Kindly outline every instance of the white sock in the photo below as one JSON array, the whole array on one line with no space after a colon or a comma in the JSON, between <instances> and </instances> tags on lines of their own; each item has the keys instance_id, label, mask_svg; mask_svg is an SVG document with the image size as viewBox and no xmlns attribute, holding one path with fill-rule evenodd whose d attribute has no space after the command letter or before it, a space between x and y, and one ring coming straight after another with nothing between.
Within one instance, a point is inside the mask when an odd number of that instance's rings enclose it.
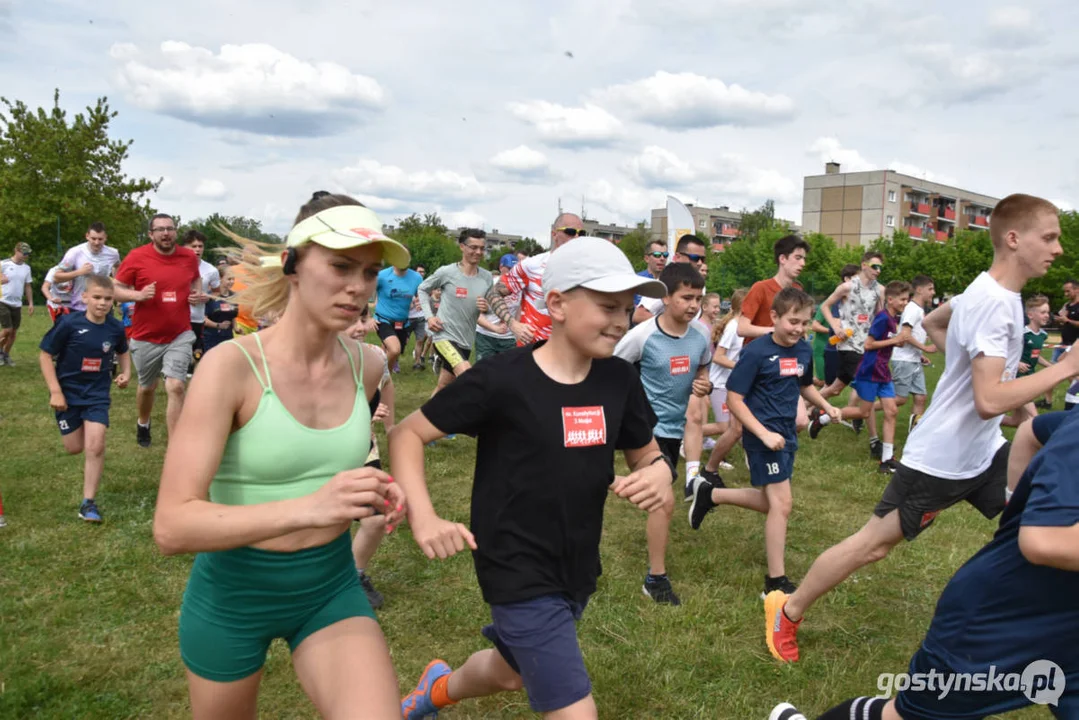
<instances>
[{"instance_id":1,"label":"white sock","mask_svg":"<svg viewBox=\"0 0 1079 720\"><path fill-rule=\"evenodd\" d=\"M885 462L893 458L894 450L894 443L882 443L882 462Z\"/></svg>"},{"instance_id":2,"label":"white sock","mask_svg":"<svg viewBox=\"0 0 1079 720\"><path fill-rule=\"evenodd\" d=\"M144 424L140 422L137 421L138 426L146 428L150 428L150 422L148 422Z\"/></svg>"},{"instance_id":3,"label":"white sock","mask_svg":"<svg viewBox=\"0 0 1079 720\"><path fill-rule=\"evenodd\" d=\"M827 425L831 422L831 416L826 413L822 412L819 417L819 422L822 426Z\"/></svg>"},{"instance_id":4,"label":"white sock","mask_svg":"<svg viewBox=\"0 0 1079 720\"><path fill-rule=\"evenodd\" d=\"M699 473L700 461L692 462L686 461L686 485L688 486Z\"/></svg>"}]
</instances>

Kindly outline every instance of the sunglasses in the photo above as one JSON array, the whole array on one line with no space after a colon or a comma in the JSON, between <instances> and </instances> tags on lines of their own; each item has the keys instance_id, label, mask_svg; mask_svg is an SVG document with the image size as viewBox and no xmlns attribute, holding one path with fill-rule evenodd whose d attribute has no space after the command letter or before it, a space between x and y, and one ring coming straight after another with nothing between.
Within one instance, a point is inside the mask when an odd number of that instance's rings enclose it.
<instances>
[{"instance_id":1,"label":"sunglasses","mask_svg":"<svg viewBox=\"0 0 1079 720\"><path fill-rule=\"evenodd\" d=\"M665 259L669 257L669 253L665 251L653 251L646 254L649 256L655 258L663 258Z\"/></svg>"},{"instance_id":2,"label":"sunglasses","mask_svg":"<svg viewBox=\"0 0 1079 720\"><path fill-rule=\"evenodd\" d=\"M587 231L583 229L579 229L566 227L556 228L556 231L564 234L571 238L576 237L583 237L587 235Z\"/></svg>"},{"instance_id":3,"label":"sunglasses","mask_svg":"<svg viewBox=\"0 0 1079 720\"><path fill-rule=\"evenodd\" d=\"M871 263L870 268L875 270L880 271L883 269L883 265L879 264L872 264Z\"/></svg>"},{"instance_id":4,"label":"sunglasses","mask_svg":"<svg viewBox=\"0 0 1079 720\"><path fill-rule=\"evenodd\" d=\"M683 253L679 253L688 260L693 263L702 262L706 260L706 255L700 254Z\"/></svg>"}]
</instances>

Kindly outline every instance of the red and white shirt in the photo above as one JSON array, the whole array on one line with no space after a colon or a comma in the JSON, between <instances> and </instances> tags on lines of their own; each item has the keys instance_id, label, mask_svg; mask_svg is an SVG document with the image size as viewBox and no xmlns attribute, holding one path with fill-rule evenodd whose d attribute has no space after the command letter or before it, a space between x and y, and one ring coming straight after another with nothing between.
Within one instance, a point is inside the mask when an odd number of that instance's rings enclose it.
<instances>
[{"instance_id":1,"label":"red and white shirt","mask_svg":"<svg viewBox=\"0 0 1079 720\"><path fill-rule=\"evenodd\" d=\"M549 251L527 258L501 277L501 282L513 293L522 293L521 304L520 321L532 329L536 341L549 339L551 332L551 321L545 304L542 281L546 266L551 253Z\"/></svg>"}]
</instances>

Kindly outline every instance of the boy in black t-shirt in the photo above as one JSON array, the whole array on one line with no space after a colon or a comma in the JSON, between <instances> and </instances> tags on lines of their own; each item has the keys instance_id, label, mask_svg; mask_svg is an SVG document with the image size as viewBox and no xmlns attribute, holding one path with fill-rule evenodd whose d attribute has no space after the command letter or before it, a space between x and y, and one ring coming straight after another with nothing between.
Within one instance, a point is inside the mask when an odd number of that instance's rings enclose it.
<instances>
[{"instance_id":1,"label":"boy in black t-shirt","mask_svg":"<svg viewBox=\"0 0 1079 720\"><path fill-rule=\"evenodd\" d=\"M707 513L718 504L728 504L766 514L765 536L768 571L765 577L763 597L772 591L793 592L795 588L785 574L784 557L787 523L792 507L791 480L797 443L796 420L800 398L805 398L833 418L840 417L840 411L829 404L813 384L812 349L803 336L811 321L814 305L812 298L799 288L783 288L773 299L771 314L774 331L745 346L727 381L727 403L732 415L743 425L743 445L750 471L752 488L716 488L702 477L694 480L694 498L689 513L690 526L698 530Z\"/></svg>"},{"instance_id":2,"label":"boy in black t-shirt","mask_svg":"<svg viewBox=\"0 0 1079 720\"><path fill-rule=\"evenodd\" d=\"M635 292L650 297L664 297L667 289L657 281L636 275L622 251L602 239L584 237L567 242L549 261L542 281L553 329L550 340L512 350L479 363L398 425L390 437L391 466L409 500L409 518L415 539L429 558L450 556L470 546L484 599L491 607L492 622L482 632L496 647L478 652L454 672L440 659L427 665L415 690L401 701L405 719L424 717L463 699L525 688L535 712L567 711L574 717L598 717L575 629L601 572L599 550L604 502L611 491L649 512L672 510L672 471L651 434L656 421L636 371L629 363L611 355L627 329ZM437 517L424 480L423 447L429 442L458 431L478 438L470 527ZM616 449L623 450L631 475L615 478L613 464Z\"/></svg>"}]
</instances>

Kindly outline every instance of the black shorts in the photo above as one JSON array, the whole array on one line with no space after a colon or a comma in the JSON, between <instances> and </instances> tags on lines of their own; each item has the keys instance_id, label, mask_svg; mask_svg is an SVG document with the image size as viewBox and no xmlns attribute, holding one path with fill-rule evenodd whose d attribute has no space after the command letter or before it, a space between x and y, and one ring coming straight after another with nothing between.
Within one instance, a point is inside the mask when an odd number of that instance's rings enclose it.
<instances>
[{"instance_id":1,"label":"black shorts","mask_svg":"<svg viewBox=\"0 0 1079 720\"><path fill-rule=\"evenodd\" d=\"M965 499L987 518L994 518L1004 509L1006 500L1007 470L1010 443L1006 442L995 454L989 467L976 477L962 480L944 479L914 470L900 463L873 512L878 517L882 518L898 508L903 535L909 542L932 524L939 512Z\"/></svg>"},{"instance_id":2,"label":"black shorts","mask_svg":"<svg viewBox=\"0 0 1079 720\"><path fill-rule=\"evenodd\" d=\"M21 324L21 314L22 306L14 307L0 301L0 329L7 329L18 330Z\"/></svg>"},{"instance_id":3,"label":"black shorts","mask_svg":"<svg viewBox=\"0 0 1079 720\"><path fill-rule=\"evenodd\" d=\"M839 381L849 385L854 379L864 354L853 351L838 350L838 365L836 377Z\"/></svg>"},{"instance_id":4,"label":"black shorts","mask_svg":"<svg viewBox=\"0 0 1079 720\"><path fill-rule=\"evenodd\" d=\"M402 350L406 347L411 330L411 324L409 320L401 321L389 321L377 320L376 327L376 332L384 346L387 339L391 337L396 337Z\"/></svg>"},{"instance_id":5,"label":"black shorts","mask_svg":"<svg viewBox=\"0 0 1079 720\"><path fill-rule=\"evenodd\" d=\"M192 346L193 356L196 359L200 357L203 351L203 336L204 322L190 322L191 329L195 336L194 342Z\"/></svg>"},{"instance_id":6,"label":"black shorts","mask_svg":"<svg viewBox=\"0 0 1079 720\"><path fill-rule=\"evenodd\" d=\"M434 348L435 352L441 360L443 369L448 372L453 373L453 368L462 363L469 361L471 354L471 349L462 347L448 340L442 340L434 342Z\"/></svg>"},{"instance_id":7,"label":"black shorts","mask_svg":"<svg viewBox=\"0 0 1079 720\"><path fill-rule=\"evenodd\" d=\"M666 438L657 436L655 439L662 454L669 460L676 471L674 475L677 479L677 469L679 464L681 443L683 442L682 438Z\"/></svg>"}]
</instances>

